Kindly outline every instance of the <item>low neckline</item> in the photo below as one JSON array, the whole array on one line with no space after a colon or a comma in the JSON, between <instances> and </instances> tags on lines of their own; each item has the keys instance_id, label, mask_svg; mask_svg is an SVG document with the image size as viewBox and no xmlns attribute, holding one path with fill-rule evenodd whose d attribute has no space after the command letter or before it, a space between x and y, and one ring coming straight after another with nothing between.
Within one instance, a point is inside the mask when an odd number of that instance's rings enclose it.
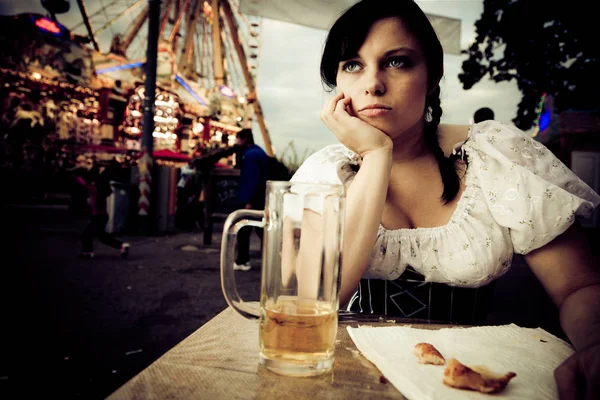
<instances>
[{"instance_id":1,"label":"low neckline","mask_svg":"<svg viewBox=\"0 0 600 400\"><path fill-rule=\"evenodd\" d=\"M409 236L432 235L440 234L447 231L453 225L462 217L472 198L471 193L474 189L472 183L473 177L471 172L472 168L472 161L468 153L464 153L467 160L466 167L463 179L464 179L465 187L458 200L456 206L449 219L445 224L439 226L431 227L400 228L396 229L389 229L383 226L381 222L379 224L379 231L384 232L388 234L400 236ZM461 150L462 149L473 133L474 124L469 126L467 137L463 142L459 142Z\"/></svg>"}]
</instances>

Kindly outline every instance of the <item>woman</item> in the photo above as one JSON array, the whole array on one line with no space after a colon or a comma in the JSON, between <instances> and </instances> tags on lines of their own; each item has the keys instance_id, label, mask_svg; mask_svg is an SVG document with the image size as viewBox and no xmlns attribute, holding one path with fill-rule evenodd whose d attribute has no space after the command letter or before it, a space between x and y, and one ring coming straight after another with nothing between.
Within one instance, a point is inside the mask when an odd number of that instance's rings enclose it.
<instances>
[{"instance_id":1,"label":"woman","mask_svg":"<svg viewBox=\"0 0 600 400\"><path fill-rule=\"evenodd\" d=\"M469 127L438 124L442 114L439 83L443 73L443 49L427 18L412 0L399 0L392 2L360 1L339 18L329 33L321 63L321 75L324 83L339 91L324 107L320 117L341 142L315 153L300 168L292 180L342 182L347 188L346 218L340 302L352 309L391 315L416 316L461 321L475 316L479 299L477 291L508 271L514 253L523 254L528 264L559 308L562 326L578 352L555 371L561 398L575 398L579 391L589 399L600 394L600 275L584 237L574 222L575 216L589 214L600 202L600 197L572 173L543 146L513 127L489 120ZM575 385L582 377L587 385Z\"/></svg>"}]
</instances>

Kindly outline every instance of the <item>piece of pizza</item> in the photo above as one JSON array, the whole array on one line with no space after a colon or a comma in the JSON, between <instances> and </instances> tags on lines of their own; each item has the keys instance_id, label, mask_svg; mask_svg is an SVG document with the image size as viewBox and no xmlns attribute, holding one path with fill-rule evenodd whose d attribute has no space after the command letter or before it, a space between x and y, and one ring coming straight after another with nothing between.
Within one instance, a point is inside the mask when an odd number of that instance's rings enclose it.
<instances>
[{"instance_id":1,"label":"piece of pizza","mask_svg":"<svg viewBox=\"0 0 600 400\"><path fill-rule=\"evenodd\" d=\"M477 371L464 365L457 360L453 358L449 360L444 373L443 383L448 386L460 389L464 389L477 391L488 394L501 392L508 384L510 380L517 375L513 372L509 372L503 376L494 375L485 370L485 368L481 368Z\"/></svg>"},{"instance_id":2,"label":"piece of pizza","mask_svg":"<svg viewBox=\"0 0 600 400\"><path fill-rule=\"evenodd\" d=\"M432 345L428 343L418 343L414 348L414 353L418 359L420 364L445 365L445 359L436 348Z\"/></svg>"}]
</instances>

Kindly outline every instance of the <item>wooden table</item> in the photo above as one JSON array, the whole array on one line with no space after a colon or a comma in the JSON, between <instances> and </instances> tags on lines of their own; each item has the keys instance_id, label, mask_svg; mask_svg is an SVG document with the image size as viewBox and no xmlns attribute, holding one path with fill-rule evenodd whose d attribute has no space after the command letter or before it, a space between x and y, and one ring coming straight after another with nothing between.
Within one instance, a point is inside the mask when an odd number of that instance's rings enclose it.
<instances>
[{"instance_id":1,"label":"wooden table","mask_svg":"<svg viewBox=\"0 0 600 400\"><path fill-rule=\"evenodd\" d=\"M405 399L390 383L385 381L376 367L359 353L345 327L359 325L384 326L408 324L416 328L438 329L449 325L431 324L413 320L385 319L380 317L348 315L341 314L337 336L333 371L321 376L306 378L294 378L277 375L259 364L258 331L258 322L243 318L228 307L112 394L108 399L287 399Z\"/></svg>"}]
</instances>

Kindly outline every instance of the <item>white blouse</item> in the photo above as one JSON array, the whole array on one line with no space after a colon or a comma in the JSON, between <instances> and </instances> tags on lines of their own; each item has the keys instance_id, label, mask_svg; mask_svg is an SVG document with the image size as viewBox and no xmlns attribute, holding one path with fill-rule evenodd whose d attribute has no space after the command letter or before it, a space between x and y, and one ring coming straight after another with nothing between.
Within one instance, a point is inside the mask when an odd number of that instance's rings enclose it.
<instances>
[{"instance_id":1,"label":"white blouse","mask_svg":"<svg viewBox=\"0 0 600 400\"><path fill-rule=\"evenodd\" d=\"M600 203L600 196L572 172L542 144L534 140L515 127L491 120L471 126L467 140L457 145L454 151L467 156L468 164L465 179L466 187L448 223L439 227L389 230L380 225L376 240L364 278L395 280L410 266L428 282L437 282L459 287L480 287L503 275L511 265L513 253L524 254L543 246L565 231L572 225L576 216L588 217ZM341 183L348 187L356 174L351 165L358 165L360 160L358 155L342 145L329 145L310 156L293 176L292 181Z\"/></svg>"}]
</instances>

